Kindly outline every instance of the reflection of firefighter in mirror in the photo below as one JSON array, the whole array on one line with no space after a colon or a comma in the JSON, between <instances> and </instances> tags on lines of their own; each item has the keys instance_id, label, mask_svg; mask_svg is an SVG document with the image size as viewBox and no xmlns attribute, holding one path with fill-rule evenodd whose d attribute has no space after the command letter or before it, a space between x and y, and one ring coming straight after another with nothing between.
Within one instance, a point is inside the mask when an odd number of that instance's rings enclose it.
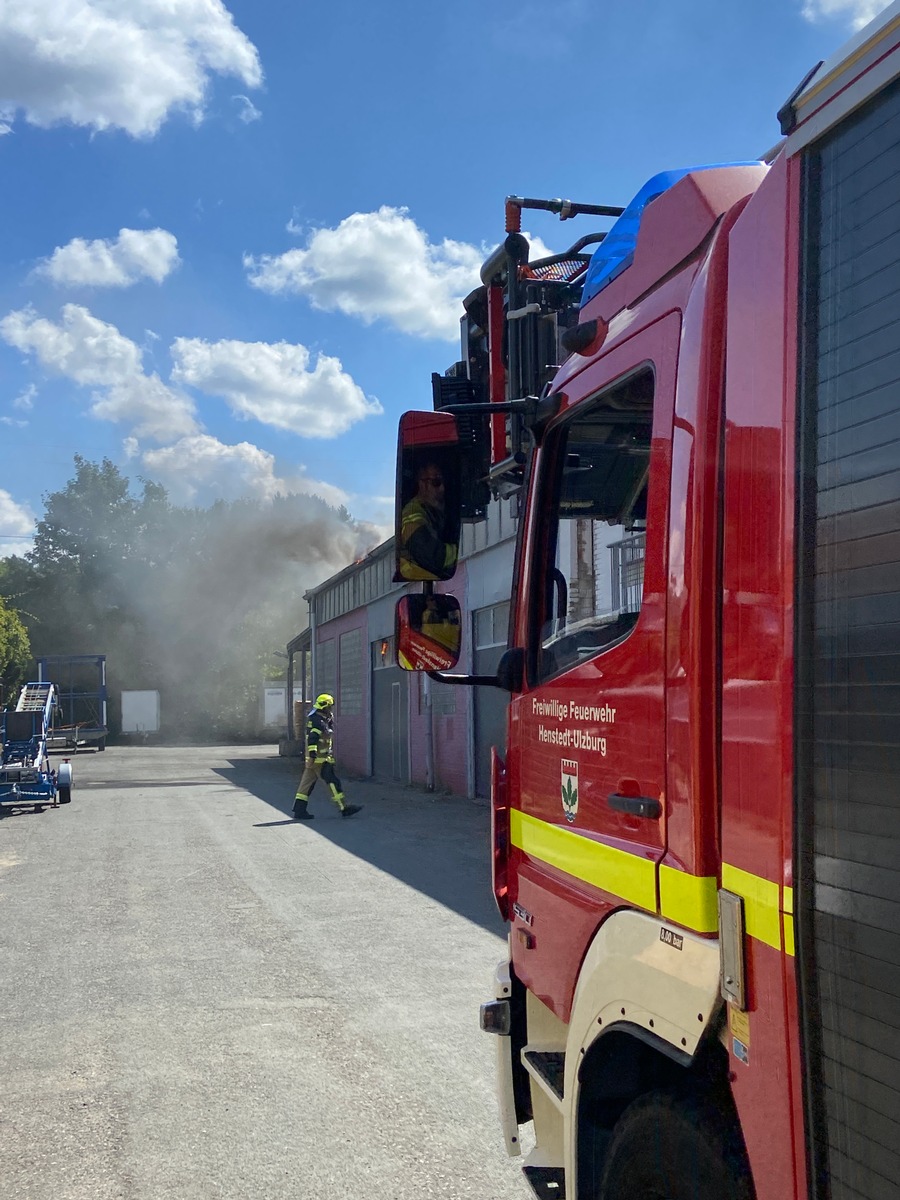
<instances>
[{"instance_id":1,"label":"reflection of firefighter in mirror","mask_svg":"<svg viewBox=\"0 0 900 1200\"><path fill-rule=\"evenodd\" d=\"M426 637L438 643L453 653L457 653L460 645L460 635L459 610L443 613L435 596L426 596L421 621L421 633Z\"/></svg>"},{"instance_id":2,"label":"reflection of firefighter in mirror","mask_svg":"<svg viewBox=\"0 0 900 1200\"><path fill-rule=\"evenodd\" d=\"M404 506L401 515L399 558L400 572L403 578L411 580L425 580L446 579L452 575L456 564L458 549L456 543L447 539L445 504L445 479L441 468L435 461L427 461L419 466L416 475L417 492Z\"/></svg>"}]
</instances>

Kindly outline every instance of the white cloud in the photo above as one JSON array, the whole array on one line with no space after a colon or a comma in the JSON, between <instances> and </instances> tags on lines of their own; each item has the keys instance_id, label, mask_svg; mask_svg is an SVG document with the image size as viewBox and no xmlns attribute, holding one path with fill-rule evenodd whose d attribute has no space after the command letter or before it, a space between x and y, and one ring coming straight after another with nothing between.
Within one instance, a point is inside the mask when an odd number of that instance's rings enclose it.
<instances>
[{"instance_id":1,"label":"white cloud","mask_svg":"<svg viewBox=\"0 0 900 1200\"><path fill-rule=\"evenodd\" d=\"M118 383L140 372L140 352L137 346L123 335L112 325L102 322L83 307L69 303L61 309L62 319L60 325L39 316L30 307L12 312L0 321L0 334L9 344L26 353L33 354L44 367L52 373L64 376L81 385L105 385Z\"/></svg>"},{"instance_id":2,"label":"white cloud","mask_svg":"<svg viewBox=\"0 0 900 1200\"><path fill-rule=\"evenodd\" d=\"M196 430L199 426L194 418L194 405L188 397L171 389L155 373L148 375L141 373L112 386L105 393L94 395L90 412L96 418L129 425L137 436L150 437L160 442L165 442L176 436Z\"/></svg>"},{"instance_id":3,"label":"white cloud","mask_svg":"<svg viewBox=\"0 0 900 1200\"><path fill-rule=\"evenodd\" d=\"M250 284L272 294L303 294L319 310L342 312L362 319L367 325L381 318L408 335L458 341L462 299L480 282L480 268L490 249L448 239L433 244L403 208L383 206L376 212L351 214L335 228L309 232L306 249L292 249L279 256L243 256ZM539 238L530 241L532 261L551 253ZM307 231L296 222L296 209L285 229L297 236Z\"/></svg>"},{"instance_id":4,"label":"white cloud","mask_svg":"<svg viewBox=\"0 0 900 1200\"><path fill-rule=\"evenodd\" d=\"M284 343L252 343L229 340L212 343L198 339L178 338L171 347L173 363L172 379L225 399L235 414L308 437L335 437L366 416L383 412L377 400L368 398L350 376L344 372L340 360L319 353L314 369L310 369L310 353L304 345Z\"/></svg>"},{"instance_id":5,"label":"white cloud","mask_svg":"<svg viewBox=\"0 0 900 1200\"><path fill-rule=\"evenodd\" d=\"M62 247L57 247L51 256L40 263L33 273L47 278L57 285L108 287L125 287L146 278L160 284L180 262L175 235L163 229L139 230L122 228L116 239L97 239L90 242L77 237Z\"/></svg>"},{"instance_id":6,"label":"white cloud","mask_svg":"<svg viewBox=\"0 0 900 1200\"><path fill-rule=\"evenodd\" d=\"M823 20L839 18L848 19L853 29L858 30L862 28L887 7L889 0L806 0L802 10L803 16L812 23L817 23Z\"/></svg>"},{"instance_id":7,"label":"white cloud","mask_svg":"<svg viewBox=\"0 0 900 1200\"><path fill-rule=\"evenodd\" d=\"M17 503L8 491L0 488L0 530L5 536L22 535L30 535L33 531L36 519L34 513L27 505Z\"/></svg>"},{"instance_id":8,"label":"white cloud","mask_svg":"<svg viewBox=\"0 0 900 1200\"><path fill-rule=\"evenodd\" d=\"M28 505L16 503L8 491L0 488L0 558L12 555L24 555L32 549L32 538L35 531L36 517Z\"/></svg>"},{"instance_id":9,"label":"white cloud","mask_svg":"<svg viewBox=\"0 0 900 1200\"><path fill-rule=\"evenodd\" d=\"M62 308L60 324L38 316L32 308L13 311L0 321L0 337L19 350L34 357L48 372L65 377L82 386L104 389L93 395L90 411L96 418L130 423L138 434L164 440L195 432L194 405L188 397L169 388L155 374L147 375L142 369L142 352L136 344L121 334L116 327L97 318L82 306L67 304Z\"/></svg>"},{"instance_id":10,"label":"white cloud","mask_svg":"<svg viewBox=\"0 0 900 1200\"><path fill-rule=\"evenodd\" d=\"M235 76L249 88L260 86L262 73L256 48L238 28L222 0L130 0L126 6L119 0L30 0L27 4L4 0L0 5L0 106L23 111L28 122L44 128L64 121L98 131L119 127L135 137L154 135L173 110L185 111L201 120L211 74Z\"/></svg>"},{"instance_id":11,"label":"white cloud","mask_svg":"<svg viewBox=\"0 0 900 1200\"><path fill-rule=\"evenodd\" d=\"M37 394L37 389L34 384L30 384L12 400L12 406L23 411L28 411L32 409L34 400Z\"/></svg>"},{"instance_id":12,"label":"white cloud","mask_svg":"<svg viewBox=\"0 0 900 1200\"><path fill-rule=\"evenodd\" d=\"M334 507L347 503L348 497L342 490L326 483L310 479L302 472L293 476L278 477L273 455L248 442L228 445L207 434L199 434L179 440L172 445L147 451L139 456L143 469L164 484L175 504L208 504L217 499L231 500L246 496L271 501L275 496L298 493L318 496ZM133 457L138 455L137 445L132 442L129 448Z\"/></svg>"},{"instance_id":13,"label":"white cloud","mask_svg":"<svg viewBox=\"0 0 900 1200\"><path fill-rule=\"evenodd\" d=\"M237 115L239 120L246 124L248 124L260 119L263 116L261 112L246 95L234 95L231 100L239 105Z\"/></svg>"},{"instance_id":14,"label":"white cloud","mask_svg":"<svg viewBox=\"0 0 900 1200\"><path fill-rule=\"evenodd\" d=\"M461 300L479 281L479 270L486 253L481 248L448 239L434 245L409 216L406 209L383 206L376 212L354 213L333 229L318 229L309 236L306 249L292 249L279 256L244 257L250 284L267 292L306 295L315 308L357 316L368 324L382 318L406 334L450 340L457 339Z\"/></svg>"}]
</instances>

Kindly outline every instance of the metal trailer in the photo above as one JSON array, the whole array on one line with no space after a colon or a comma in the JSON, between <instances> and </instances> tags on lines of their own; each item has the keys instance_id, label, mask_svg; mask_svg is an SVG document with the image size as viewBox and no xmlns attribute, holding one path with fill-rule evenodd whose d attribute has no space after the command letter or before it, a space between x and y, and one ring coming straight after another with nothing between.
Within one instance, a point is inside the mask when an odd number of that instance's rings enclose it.
<instances>
[{"instance_id":1,"label":"metal trailer","mask_svg":"<svg viewBox=\"0 0 900 1200\"><path fill-rule=\"evenodd\" d=\"M0 815L11 809L28 808L40 813L46 807L54 807L71 801L72 765L66 758L55 771L50 767L47 744L56 697L54 684L40 681L24 684L15 710L0 713L0 729L2 733L2 748L0 752Z\"/></svg>"},{"instance_id":2,"label":"metal trailer","mask_svg":"<svg viewBox=\"0 0 900 1200\"><path fill-rule=\"evenodd\" d=\"M105 751L108 733L107 710L106 655L60 655L43 656L38 659L38 681L54 683L58 710L54 724L48 735L48 745L52 748L63 747L77 750L80 746L94 746L97 751Z\"/></svg>"}]
</instances>

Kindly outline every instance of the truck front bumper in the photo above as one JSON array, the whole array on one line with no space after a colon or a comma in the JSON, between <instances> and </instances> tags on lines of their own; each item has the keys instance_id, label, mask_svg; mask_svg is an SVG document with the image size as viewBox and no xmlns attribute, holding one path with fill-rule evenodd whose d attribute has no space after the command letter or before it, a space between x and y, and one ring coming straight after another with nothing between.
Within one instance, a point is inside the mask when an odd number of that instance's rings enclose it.
<instances>
[{"instance_id":1,"label":"truck front bumper","mask_svg":"<svg viewBox=\"0 0 900 1200\"><path fill-rule=\"evenodd\" d=\"M516 1158L521 1152L515 1100L512 1027L512 983L509 963L505 961L498 964L495 972L494 985L495 999L482 1005L480 1012L481 1029L496 1036L497 1095L499 1103L501 1127L508 1155Z\"/></svg>"}]
</instances>

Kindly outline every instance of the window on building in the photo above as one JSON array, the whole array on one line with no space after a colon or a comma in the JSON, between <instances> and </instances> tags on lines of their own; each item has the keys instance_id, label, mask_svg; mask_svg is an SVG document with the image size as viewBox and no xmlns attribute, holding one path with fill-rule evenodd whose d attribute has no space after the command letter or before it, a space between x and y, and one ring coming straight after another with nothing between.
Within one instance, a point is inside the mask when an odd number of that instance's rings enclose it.
<instances>
[{"instance_id":1,"label":"window on building","mask_svg":"<svg viewBox=\"0 0 900 1200\"><path fill-rule=\"evenodd\" d=\"M388 668L396 665L395 641L394 636L384 638L371 642L372 669L376 670Z\"/></svg>"},{"instance_id":2,"label":"window on building","mask_svg":"<svg viewBox=\"0 0 900 1200\"><path fill-rule=\"evenodd\" d=\"M342 634L340 638L339 710L340 715L360 715L363 711L363 697L364 691L362 637L361 630L355 629Z\"/></svg>"},{"instance_id":3,"label":"window on building","mask_svg":"<svg viewBox=\"0 0 900 1200\"><path fill-rule=\"evenodd\" d=\"M510 607L508 600L500 603L477 610L474 615L474 637L475 649L478 650L501 645L505 646L507 642Z\"/></svg>"},{"instance_id":4,"label":"window on building","mask_svg":"<svg viewBox=\"0 0 900 1200\"><path fill-rule=\"evenodd\" d=\"M456 711L456 695L459 690L454 684L444 684L437 681L431 681L431 700L432 710L435 715L443 716L454 715Z\"/></svg>"},{"instance_id":5,"label":"window on building","mask_svg":"<svg viewBox=\"0 0 900 1200\"><path fill-rule=\"evenodd\" d=\"M316 650L316 694L327 693L334 695L336 687L336 663L335 640L331 638L318 644Z\"/></svg>"}]
</instances>

